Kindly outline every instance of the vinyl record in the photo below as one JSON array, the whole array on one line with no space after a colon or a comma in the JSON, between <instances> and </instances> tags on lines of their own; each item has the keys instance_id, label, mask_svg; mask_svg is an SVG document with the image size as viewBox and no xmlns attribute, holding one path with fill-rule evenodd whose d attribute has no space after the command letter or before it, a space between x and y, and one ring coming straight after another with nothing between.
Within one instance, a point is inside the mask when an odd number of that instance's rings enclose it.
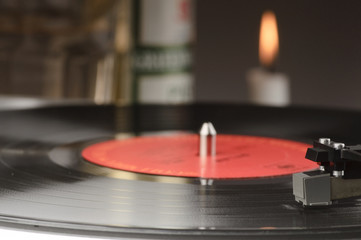
<instances>
[{"instance_id":1,"label":"vinyl record","mask_svg":"<svg viewBox=\"0 0 361 240\"><path fill-rule=\"evenodd\" d=\"M361 129L361 113L341 110L310 109L301 107L277 108L222 104L198 104L183 106L158 106L154 105L125 107L86 105L53 106L19 110L0 111L0 225L19 229L36 229L40 231L69 232L91 236L115 236L123 238L158 239L240 239L260 239L349 238L361 236L361 208L359 199L347 199L328 207L305 208L295 201L292 192L292 177L290 173L240 177L236 174L229 177L208 174L205 179L200 175L167 174L126 169L94 163L83 157L84 149L123 136L138 136L174 132L170 136L181 133L190 136L198 131L203 122L210 121L216 126L217 132L224 135L241 136L260 139L278 139L276 149L287 143L305 146L320 137L327 137L351 144L360 143ZM271 153L268 159L266 151L263 158L272 160ZM213 181L204 183L204 179Z\"/></svg>"}]
</instances>

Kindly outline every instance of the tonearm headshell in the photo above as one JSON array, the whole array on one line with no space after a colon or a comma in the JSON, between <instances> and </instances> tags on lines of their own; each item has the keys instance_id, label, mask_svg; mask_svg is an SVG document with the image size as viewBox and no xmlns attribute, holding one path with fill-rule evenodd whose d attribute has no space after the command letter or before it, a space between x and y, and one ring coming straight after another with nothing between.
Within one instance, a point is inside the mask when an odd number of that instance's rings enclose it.
<instances>
[{"instance_id":1,"label":"tonearm headshell","mask_svg":"<svg viewBox=\"0 0 361 240\"><path fill-rule=\"evenodd\" d=\"M329 205L333 203L337 200L352 197L361 196L361 145L357 145L347 146L343 143L335 142L328 138L321 138L314 142L312 148L308 148L305 158L318 163L320 169L311 171L293 174L293 192L296 201L300 202L305 206L310 206Z\"/></svg>"}]
</instances>

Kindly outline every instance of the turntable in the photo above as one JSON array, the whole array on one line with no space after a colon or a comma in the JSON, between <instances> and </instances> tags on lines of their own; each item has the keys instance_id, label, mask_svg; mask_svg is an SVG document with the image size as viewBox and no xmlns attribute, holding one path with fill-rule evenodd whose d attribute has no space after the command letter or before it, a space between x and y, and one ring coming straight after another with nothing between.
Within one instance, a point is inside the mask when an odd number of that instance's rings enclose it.
<instances>
[{"instance_id":1,"label":"turntable","mask_svg":"<svg viewBox=\"0 0 361 240\"><path fill-rule=\"evenodd\" d=\"M0 112L0 204L0 223L2 228L13 231L28 231L84 237L135 239L308 239L356 238L361 234L361 211L359 194L355 194L358 178L358 148L353 146L361 141L361 112L298 107L278 108L231 104L199 104L179 106L153 105L122 107L74 103L68 104L43 105L24 109L5 109ZM327 204L311 204L310 198L297 198L306 194L313 187L307 181L314 175L327 180L317 185L316 198L328 184L332 186L337 181L339 192L347 194L340 197L326 200ZM349 145L336 149L333 139ZM347 168L332 168L342 160ZM318 138L326 136L332 139L319 142Z\"/></svg>"}]
</instances>

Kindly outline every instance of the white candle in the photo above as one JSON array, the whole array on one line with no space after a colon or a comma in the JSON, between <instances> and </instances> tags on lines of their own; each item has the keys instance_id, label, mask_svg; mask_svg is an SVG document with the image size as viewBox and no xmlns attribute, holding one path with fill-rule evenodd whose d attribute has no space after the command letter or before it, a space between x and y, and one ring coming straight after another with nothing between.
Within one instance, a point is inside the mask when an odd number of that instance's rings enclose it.
<instances>
[{"instance_id":1,"label":"white candle","mask_svg":"<svg viewBox=\"0 0 361 240\"><path fill-rule=\"evenodd\" d=\"M247 79L249 98L250 102L254 104L274 106L286 106L290 104L290 86L288 77L284 73L271 72L266 70L262 68L255 68L250 70L247 74Z\"/></svg>"},{"instance_id":2,"label":"white candle","mask_svg":"<svg viewBox=\"0 0 361 240\"><path fill-rule=\"evenodd\" d=\"M273 71L278 52L279 47L278 32L276 18L273 12L267 11L262 16L260 31L259 53L260 61L263 67L251 69L247 74L246 78L247 78L249 101L254 104L274 106L285 106L290 104L290 85L288 77L285 74Z\"/></svg>"}]
</instances>

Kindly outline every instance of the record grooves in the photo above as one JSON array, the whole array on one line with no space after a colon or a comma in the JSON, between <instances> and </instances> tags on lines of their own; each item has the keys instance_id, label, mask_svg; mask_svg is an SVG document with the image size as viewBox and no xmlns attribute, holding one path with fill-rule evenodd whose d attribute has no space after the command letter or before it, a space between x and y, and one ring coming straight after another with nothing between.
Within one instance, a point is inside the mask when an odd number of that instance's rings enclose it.
<instances>
[{"instance_id":1,"label":"record grooves","mask_svg":"<svg viewBox=\"0 0 361 240\"><path fill-rule=\"evenodd\" d=\"M212 185L201 185L198 178L170 177L127 172L98 166L82 159L81 152L86 146L112 138L120 131L126 133L157 132L165 130L183 130L195 132L202 122L211 120L222 134L237 134L279 138L311 143L312 139L322 135L357 144L361 131L361 112L298 108L288 108L284 109L221 104L201 104L188 106L140 106L121 108L110 106L79 106L47 107L24 110L0 111L0 202L0 221L3 226L24 229L36 226L44 231L71 232L87 235L128 237L132 238L187 239L237 238L254 239L270 238L274 239L331 238L345 238L359 236L361 231L361 208L359 198L340 201L338 205L329 207L305 208L295 202L292 193L292 181L290 175L270 178L215 180Z\"/></svg>"}]
</instances>

